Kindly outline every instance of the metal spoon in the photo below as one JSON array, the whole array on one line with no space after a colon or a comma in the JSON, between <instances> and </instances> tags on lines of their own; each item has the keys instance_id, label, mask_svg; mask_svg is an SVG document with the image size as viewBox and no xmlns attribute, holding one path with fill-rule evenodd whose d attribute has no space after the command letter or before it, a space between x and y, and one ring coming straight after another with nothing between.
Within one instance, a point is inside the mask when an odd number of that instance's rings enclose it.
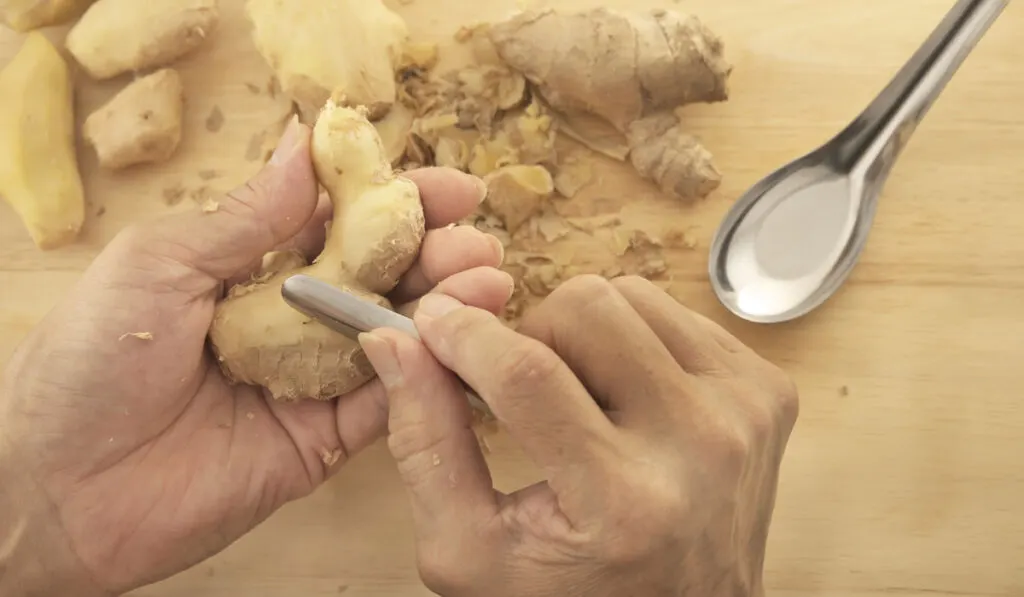
<instances>
[{"instance_id":1,"label":"metal spoon","mask_svg":"<svg viewBox=\"0 0 1024 597\"><path fill-rule=\"evenodd\" d=\"M709 269L712 286L720 301L737 316L758 323L785 322L809 313L835 293L851 272L865 244L882 187L913 132L963 61L1005 8L1010 0L960 0L916 53L864 112L826 145L767 176L737 201L718 229L711 246Z\"/></svg>"}]
</instances>

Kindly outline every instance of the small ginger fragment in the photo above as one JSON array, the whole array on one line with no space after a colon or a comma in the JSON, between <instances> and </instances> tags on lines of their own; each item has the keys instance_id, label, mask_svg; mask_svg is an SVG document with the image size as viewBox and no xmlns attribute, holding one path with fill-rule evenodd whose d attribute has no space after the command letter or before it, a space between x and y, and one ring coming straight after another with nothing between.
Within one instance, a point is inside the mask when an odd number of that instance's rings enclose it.
<instances>
[{"instance_id":1,"label":"small ginger fragment","mask_svg":"<svg viewBox=\"0 0 1024 597\"><path fill-rule=\"evenodd\" d=\"M214 213L220 210L220 206L219 202L211 198L203 202L201 206L201 211L204 213Z\"/></svg>"},{"instance_id":2,"label":"small ginger fragment","mask_svg":"<svg viewBox=\"0 0 1024 597\"><path fill-rule=\"evenodd\" d=\"M80 16L95 0L0 0L0 22L17 32L23 33L40 28L63 24Z\"/></svg>"},{"instance_id":3,"label":"small ginger fragment","mask_svg":"<svg viewBox=\"0 0 1024 597\"><path fill-rule=\"evenodd\" d=\"M153 340L154 336L151 332L135 332L131 333L125 333L119 337L119 341L123 341L128 338L135 338L141 340L148 341Z\"/></svg>"},{"instance_id":4,"label":"small ginger fragment","mask_svg":"<svg viewBox=\"0 0 1024 597\"><path fill-rule=\"evenodd\" d=\"M485 202L489 210L501 219L507 232L513 234L530 218L539 212L544 200L554 192L554 182L548 170L541 166L514 165L501 168L484 178L489 188Z\"/></svg>"},{"instance_id":5,"label":"small ginger fragment","mask_svg":"<svg viewBox=\"0 0 1024 597\"><path fill-rule=\"evenodd\" d=\"M166 161L175 153L181 141L184 97L181 79L176 70L164 69L132 82L106 104L88 117L83 126L83 136L95 148L101 167L112 170L122 169L133 165Z\"/></svg>"},{"instance_id":6,"label":"small ginger fragment","mask_svg":"<svg viewBox=\"0 0 1024 597\"><path fill-rule=\"evenodd\" d=\"M441 137L438 142L434 151L434 165L441 167L447 167L464 170L468 167L470 151L466 144L463 140L451 137Z\"/></svg>"},{"instance_id":7,"label":"small ginger fragment","mask_svg":"<svg viewBox=\"0 0 1024 597\"><path fill-rule=\"evenodd\" d=\"M400 62L396 70L400 72L410 69L430 70L435 67L439 59L439 48L436 43L422 42L411 42L405 44Z\"/></svg>"},{"instance_id":8,"label":"small ginger fragment","mask_svg":"<svg viewBox=\"0 0 1024 597\"><path fill-rule=\"evenodd\" d=\"M69 69L60 53L41 32L30 32L16 55L0 73L0 194L20 217L37 247L43 250L55 249L76 240L85 219L85 201L84 190L75 150L74 95Z\"/></svg>"},{"instance_id":9,"label":"small ginger fragment","mask_svg":"<svg viewBox=\"0 0 1024 597\"><path fill-rule=\"evenodd\" d=\"M376 129L367 118L369 110L348 108L329 100L312 130L311 157L319 183L326 189L334 208L330 227L323 250L310 266L276 272L271 278L236 285L216 307L209 335L210 343L228 381L266 387L274 399L288 401L307 399L326 401L349 392L371 380L376 374L358 343L314 321L287 305L281 295L281 285L290 275L302 273L344 289L386 308L393 308L386 297L417 258L425 231L425 219L418 188L412 181L395 175Z\"/></svg>"},{"instance_id":10,"label":"small ginger fragment","mask_svg":"<svg viewBox=\"0 0 1024 597\"><path fill-rule=\"evenodd\" d=\"M202 45L219 24L220 16L216 0L97 0L67 34L66 48L93 79L104 80L129 72L138 72L165 66L192 52Z\"/></svg>"},{"instance_id":11,"label":"small ginger fragment","mask_svg":"<svg viewBox=\"0 0 1024 597\"><path fill-rule=\"evenodd\" d=\"M567 198L573 198L593 181L594 175L592 164L577 152L558 160L555 176L555 185L557 193Z\"/></svg>"},{"instance_id":12,"label":"small ginger fragment","mask_svg":"<svg viewBox=\"0 0 1024 597\"><path fill-rule=\"evenodd\" d=\"M344 105L366 106L369 120L378 120L387 114L397 97L395 76L408 40L408 29L403 19L379 0L248 0L246 10L253 27L253 38L258 51L273 70L282 88L297 104L304 122L312 122L328 99L344 96Z\"/></svg>"},{"instance_id":13,"label":"small ginger fragment","mask_svg":"<svg viewBox=\"0 0 1024 597\"><path fill-rule=\"evenodd\" d=\"M665 194L686 201L704 198L720 186L722 178L713 161L713 157L696 138L683 132L675 115L671 112L667 112L636 121L630 126L628 137L631 148L630 161L642 176L656 183Z\"/></svg>"}]
</instances>

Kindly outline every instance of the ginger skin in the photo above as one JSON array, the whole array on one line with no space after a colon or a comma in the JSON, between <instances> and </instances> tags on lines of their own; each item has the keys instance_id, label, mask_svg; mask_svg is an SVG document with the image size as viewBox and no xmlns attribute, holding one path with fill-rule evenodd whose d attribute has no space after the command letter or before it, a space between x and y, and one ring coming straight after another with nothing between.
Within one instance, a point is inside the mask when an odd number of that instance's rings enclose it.
<instances>
[{"instance_id":1,"label":"ginger skin","mask_svg":"<svg viewBox=\"0 0 1024 597\"><path fill-rule=\"evenodd\" d=\"M119 169L138 164L165 161L173 155L181 141L184 97L181 78L173 69L164 69L146 77L140 78L129 85L104 106L88 117L83 128L84 137L95 147L101 166L108 169Z\"/></svg>"},{"instance_id":2,"label":"ginger skin","mask_svg":"<svg viewBox=\"0 0 1024 597\"><path fill-rule=\"evenodd\" d=\"M253 39L259 52L274 71L283 90L298 104L303 121L310 122L328 99L337 94L344 95L346 104L367 106L371 120L377 120L387 113L396 100L395 72L402 60L408 33L406 23L379 0L249 0L246 13L253 24Z\"/></svg>"},{"instance_id":3,"label":"ginger skin","mask_svg":"<svg viewBox=\"0 0 1024 597\"><path fill-rule=\"evenodd\" d=\"M295 311L281 298L281 286L288 277L301 272L393 309L386 296L416 259L425 233L424 213L416 184L395 175L378 134L367 118L365 109L352 109L329 101L313 129L312 157L318 181L327 189L335 210L324 249L312 265L288 271L279 265L270 270L277 272L234 287L217 307L209 338L226 376L230 381L264 386L275 399L289 401L305 399L328 400L357 388L373 378L374 371L357 343Z\"/></svg>"},{"instance_id":4,"label":"ginger skin","mask_svg":"<svg viewBox=\"0 0 1024 597\"><path fill-rule=\"evenodd\" d=\"M40 249L49 250L71 243L78 235L85 218L84 191L75 151L73 91L69 70L59 51L40 32L31 32L19 52L0 74L0 193L22 219L34 242Z\"/></svg>"},{"instance_id":5,"label":"ginger skin","mask_svg":"<svg viewBox=\"0 0 1024 597\"><path fill-rule=\"evenodd\" d=\"M95 0L0 0L0 23L4 24L17 32L26 32L48 26L63 24L81 15Z\"/></svg>"},{"instance_id":6,"label":"ginger skin","mask_svg":"<svg viewBox=\"0 0 1024 597\"><path fill-rule=\"evenodd\" d=\"M105 80L128 72L138 72L167 65L198 48L214 30L220 18L216 0L97 0L67 34L66 48L94 80Z\"/></svg>"}]
</instances>

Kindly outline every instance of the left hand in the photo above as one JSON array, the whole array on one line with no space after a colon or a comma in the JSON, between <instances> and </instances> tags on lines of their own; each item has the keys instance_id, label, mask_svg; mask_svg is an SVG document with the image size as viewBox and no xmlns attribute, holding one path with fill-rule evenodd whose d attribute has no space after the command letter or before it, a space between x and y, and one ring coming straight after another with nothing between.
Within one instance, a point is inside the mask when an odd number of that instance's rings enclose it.
<instances>
[{"instance_id":1,"label":"left hand","mask_svg":"<svg viewBox=\"0 0 1024 597\"><path fill-rule=\"evenodd\" d=\"M331 402L276 403L255 387L229 385L205 345L215 304L227 283L247 278L266 252L287 246L315 255L322 245L329 203L319 202L309 152L309 128L293 124L270 163L249 183L220 200L219 211L176 214L126 229L105 248L72 291L23 342L4 373L0 409L0 594L118 594L177 573L223 549L287 502L309 494L344 463L387 431L388 405L378 380ZM390 298L398 305L435 289L492 312L500 311L511 294L512 280L497 269L503 253L497 240L470 227L446 227L474 211L483 193L479 180L454 170L428 169L405 174L420 186L429 229L419 259ZM126 334L151 333L149 341Z\"/></svg>"}]
</instances>

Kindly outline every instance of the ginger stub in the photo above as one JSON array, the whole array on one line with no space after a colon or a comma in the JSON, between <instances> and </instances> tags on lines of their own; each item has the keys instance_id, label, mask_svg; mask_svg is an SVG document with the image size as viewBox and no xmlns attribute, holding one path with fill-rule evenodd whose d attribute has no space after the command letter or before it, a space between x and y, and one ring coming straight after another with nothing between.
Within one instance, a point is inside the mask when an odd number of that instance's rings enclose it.
<instances>
[{"instance_id":1,"label":"ginger stub","mask_svg":"<svg viewBox=\"0 0 1024 597\"><path fill-rule=\"evenodd\" d=\"M267 274L233 288L217 308L209 337L226 377L231 381L264 386L275 399L287 401L305 399L328 400L353 390L373 378L374 371L357 343L293 310L281 297L281 286L288 277L302 272L392 309L386 296L416 259L425 233L424 214L417 185L394 174L378 133L362 109L347 108L329 101L313 128L312 157L318 180L327 190L335 210L324 249L312 265L286 271L282 263L295 265L295 253L287 260L269 260L277 263Z\"/></svg>"},{"instance_id":2,"label":"ginger stub","mask_svg":"<svg viewBox=\"0 0 1024 597\"><path fill-rule=\"evenodd\" d=\"M0 194L21 218L36 245L43 250L53 249L70 243L77 237L85 219L84 191L75 151L73 91L69 70L58 50L41 33L31 32L19 52L0 74Z\"/></svg>"},{"instance_id":3,"label":"ginger stub","mask_svg":"<svg viewBox=\"0 0 1024 597\"><path fill-rule=\"evenodd\" d=\"M184 97L181 78L175 70L165 69L139 79L129 85L104 106L88 117L83 128L83 135L95 149L101 166L108 169L119 169L142 163L159 162L169 159L175 152L181 140Z\"/></svg>"}]
</instances>

